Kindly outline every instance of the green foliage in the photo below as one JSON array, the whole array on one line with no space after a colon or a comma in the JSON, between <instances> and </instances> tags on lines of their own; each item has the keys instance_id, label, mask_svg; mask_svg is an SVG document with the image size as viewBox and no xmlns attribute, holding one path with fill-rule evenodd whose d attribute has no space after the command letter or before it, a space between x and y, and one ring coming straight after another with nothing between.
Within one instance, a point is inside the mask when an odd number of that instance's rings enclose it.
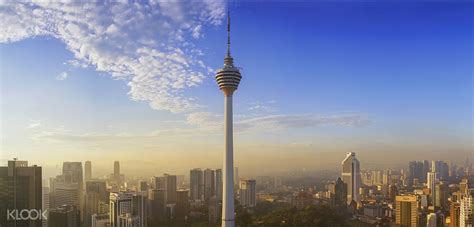
<instances>
[{"instance_id":1,"label":"green foliage","mask_svg":"<svg viewBox=\"0 0 474 227\"><path fill-rule=\"evenodd\" d=\"M310 206L302 210L298 210L285 204L268 203L264 203L252 210L254 213L250 213L244 209L240 208L236 209L237 213L236 220L236 226L241 227L273 227L277 226L286 227L347 227L351 226L344 215L329 207L324 205L320 206Z\"/></svg>"}]
</instances>

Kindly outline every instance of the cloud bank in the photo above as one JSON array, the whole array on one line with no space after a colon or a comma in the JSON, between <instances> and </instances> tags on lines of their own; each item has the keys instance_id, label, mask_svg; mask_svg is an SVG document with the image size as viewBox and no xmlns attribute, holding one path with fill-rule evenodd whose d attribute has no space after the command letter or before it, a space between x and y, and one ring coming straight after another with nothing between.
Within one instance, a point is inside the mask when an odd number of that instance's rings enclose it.
<instances>
[{"instance_id":1,"label":"cloud bank","mask_svg":"<svg viewBox=\"0 0 474 227\"><path fill-rule=\"evenodd\" d=\"M197 112L188 114L184 124L191 127L179 127L163 130L159 130L143 134L120 133L112 134L92 132L79 134L68 131L62 128L51 130L42 130L35 133L32 139L39 140L66 141L83 141L95 142L99 141L145 139L149 138L155 140L163 137L172 136L206 136L221 135L223 132L223 116L221 115L209 112ZM245 117L238 119L234 122L235 131L239 134L248 134L277 132L282 132L293 129L314 128L326 125L330 126L353 127L361 127L370 124L370 121L366 115L357 113L343 113L345 114L322 115L313 114L299 115L270 115L254 117Z\"/></svg>"},{"instance_id":2,"label":"cloud bank","mask_svg":"<svg viewBox=\"0 0 474 227\"><path fill-rule=\"evenodd\" d=\"M191 3L187 1L171 2L152 1L145 3L57 3L0 3L0 42L5 43L16 42L27 38L43 36L53 37L62 41L75 57L70 62L73 67L88 65L95 67L97 71L108 72L113 78L126 81L129 88L129 94L132 100L147 102L154 109L175 112L184 112L192 110L197 106L192 97L188 97L184 94L186 89L201 84L206 74L210 69L199 58L204 54L193 43L194 39L202 38L203 26L220 24L225 14L225 2L220 0L205 0Z\"/></svg>"}]
</instances>

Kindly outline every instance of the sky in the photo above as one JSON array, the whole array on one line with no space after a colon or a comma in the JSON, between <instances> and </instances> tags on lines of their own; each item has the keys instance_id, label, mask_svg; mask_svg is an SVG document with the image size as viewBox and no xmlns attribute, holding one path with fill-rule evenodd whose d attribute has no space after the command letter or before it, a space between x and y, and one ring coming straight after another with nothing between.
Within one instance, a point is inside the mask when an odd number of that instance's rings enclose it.
<instances>
[{"instance_id":1,"label":"sky","mask_svg":"<svg viewBox=\"0 0 474 227\"><path fill-rule=\"evenodd\" d=\"M230 9L232 19L231 30L232 53L235 65L240 66L243 78L234 98L235 158L241 174L250 174L303 169L337 169L346 152L356 151L363 168L406 165L412 159L438 159L460 163L467 157L474 160L473 137L473 4L468 2L310 2L231 2L207 0L198 2L96 3L0 3L0 26L1 162L17 157L43 166L46 174L55 174L63 161L91 161L98 174L106 174L112 171L113 160L119 160L125 173L140 175L156 175L166 172L183 174L195 167L221 168L223 148L223 97L214 80L214 72L222 66L226 45L226 10Z\"/></svg>"}]
</instances>

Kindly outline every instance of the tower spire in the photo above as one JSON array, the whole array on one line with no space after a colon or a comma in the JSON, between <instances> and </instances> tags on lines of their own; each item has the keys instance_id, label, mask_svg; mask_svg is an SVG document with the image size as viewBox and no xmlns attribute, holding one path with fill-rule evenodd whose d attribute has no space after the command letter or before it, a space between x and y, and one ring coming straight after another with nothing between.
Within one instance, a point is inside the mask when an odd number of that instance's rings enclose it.
<instances>
[{"instance_id":1,"label":"tower spire","mask_svg":"<svg viewBox=\"0 0 474 227\"><path fill-rule=\"evenodd\" d=\"M233 59L231 55L230 48L230 16L230 12L228 9L227 16L227 52L226 56L224 60L224 65L229 67L233 67Z\"/></svg>"},{"instance_id":2,"label":"tower spire","mask_svg":"<svg viewBox=\"0 0 474 227\"><path fill-rule=\"evenodd\" d=\"M227 41L227 56L231 57L229 56L231 56L230 53L230 11L228 11L227 14L227 36L228 34Z\"/></svg>"}]
</instances>

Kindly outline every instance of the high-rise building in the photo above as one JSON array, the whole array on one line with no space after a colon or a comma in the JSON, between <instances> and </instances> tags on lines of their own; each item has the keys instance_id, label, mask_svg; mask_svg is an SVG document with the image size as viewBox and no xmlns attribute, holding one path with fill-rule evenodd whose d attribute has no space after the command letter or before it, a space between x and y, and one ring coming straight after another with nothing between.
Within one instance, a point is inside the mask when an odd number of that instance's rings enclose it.
<instances>
[{"instance_id":1,"label":"high-rise building","mask_svg":"<svg viewBox=\"0 0 474 227\"><path fill-rule=\"evenodd\" d=\"M175 217L179 220L184 220L184 219L188 212L190 207L189 198L189 190L178 190L177 193L177 197L175 209Z\"/></svg>"},{"instance_id":2,"label":"high-rise building","mask_svg":"<svg viewBox=\"0 0 474 227\"><path fill-rule=\"evenodd\" d=\"M140 180L139 182L138 180L138 191L140 191L147 192L149 188L148 187L148 183L145 181Z\"/></svg>"},{"instance_id":3,"label":"high-rise building","mask_svg":"<svg viewBox=\"0 0 474 227\"><path fill-rule=\"evenodd\" d=\"M240 205L244 206L245 207L252 207L256 206L256 181L254 180L240 180L239 191L239 199Z\"/></svg>"},{"instance_id":4,"label":"high-rise building","mask_svg":"<svg viewBox=\"0 0 474 227\"><path fill-rule=\"evenodd\" d=\"M64 205L55 208L48 211L48 227L80 227L80 213L76 206Z\"/></svg>"},{"instance_id":5,"label":"high-rise building","mask_svg":"<svg viewBox=\"0 0 474 227\"><path fill-rule=\"evenodd\" d=\"M233 174L234 180L233 178L234 182L235 188L238 189L240 182L239 171L238 167L234 167L234 176Z\"/></svg>"},{"instance_id":6,"label":"high-rise building","mask_svg":"<svg viewBox=\"0 0 474 227\"><path fill-rule=\"evenodd\" d=\"M83 218L85 227L89 227L92 226L92 214L102 214L99 211L99 205L101 202L108 203L109 197L109 193L107 190L105 181L100 181L97 180L93 181L86 181L86 191L85 195L84 202Z\"/></svg>"},{"instance_id":7,"label":"high-rise building","mask_svg":"<svg viewBox=\"0 0 474 227\"><path fill-rule=\"evenodd\" d=\"M163 177L154 177L154 189L165 189L165 177L161 176Z\"/></svg>"},{"instance_id":8,"label":"high-rise building","mask_svg":"<svg viewBox=\"0 0 474 227\"><path fill-rule=\"evenodd\" d=\"M436 193L435 186L436 188L437 179L436 172L428 172L427 177L427 188L430 189L430 193L432 205L434 205L436 200Z\"/></svg>"},{"instance_id":9,"label":"high-rise building","mask_svg":"<svg viewBox=\"0 0 474 227\"><path fill-rule=\"evenodd\" d=\"M435 172L437 175L438 179L443 180L447 180L447 179L449 175L449 167L447 163L442 161L437 160L433 160L431 166L431 172Z\"/></svg>"},{"instance_id":10,"label":"high-rise building","mask_svg":"<svg viewBox=\"0 0 474 227\"><path fill-rule=\"evenodd\" d=\"M166 204L171 204L176 203L177 194L177 179L176 175L172 175L166 174L164 175L165 179L165 188L164 186L165 192L165 198Z\"/></svg>"},{"instance_id":11,"label":"high-rise building","mask_svg":"<svg viewBox=\"0 0 474 227\"><path fill-rule=\"evenodd\" d=\"M463 197L460 202L460 226L463 227L469 227L474 226L474 199L472 195L468 195Z\"/></svg>"},{"instance_id":12,"label":"high-rise building","mask_svg":"<svg viewBox=\"0 0 474 227\"><path fill-rule=\"evenodd\" d=\"M415 179L419 181L417 182L425 182L426 177L426 173L424 173L424 162L414 161L413 161L409 163L408 182L408 186L412 186Z\"/></svg>"},{"instance_id":13,"label":"high-rise building","mask_svg":"<svg viewBox=\"0 0 474 227\"><path fill-rule=\"evenodd\" d=\"M42 211L48 210L50 207L50 188L48 187L42 187ZM43 226L43 227L47 227L47 220L42 220Z\"/></svg>"},{"instance_id":14,"label":"high-rise building","mask_svg":"<svg viewBox=\"0 0 474 227\"><path fill-rule=\"evenodd\" d=\"M203 200L204 198L204 185L203 172L201 169L195 168L197 169L192 169L190 172L190 196L191 200L195 201L198 200Z\"/></svg>"},{"instance_id":15,"label":"high-rise building","mask_svg":"<svg viewBox=\"0 0 474 227\"><path fill-rule=\"evenodd\" d=\"M116 183L120 184L121 179L120 172L120 165L119 161L115 161L114 164L114 170L113 177Z\"/></svg>"},{"instance_id":16,"label":"high-rise building","mask_svg":"<svg viewBox=\"0 0 474 227\"><path fill-rule=\"evenodd\" d=\"M211 223L217 223L221 215L221 210L222 212L220 205L220 200L216 197L218 196L213 196L207 201L208 207L208 222Z\"/></svg>"},{"instance_id":17,"label":"high-rise building","mask_svg":"<svg viewBox=\"0 0 474 227\"><path fill-rule=\"evenodd\" d=\"M24 209L28 210L33 209L41 210L42 206L42 168L36 165L28 166L28 161L20 161L15 159L13 160L9 160L7 166L0 167L0 226L10 227L8 226L25 227L38 227L42 226L42 222L40 219L36 220L11 220L7 218L7 211L17 210L18 212Z\"/></svg>"},{"instance_id":18,"label":"high-rise building","mask_svg":"<svg viewBox=\"0 0 474 227\"><path fill-rule=\"evenodd\" d=\"M232 100L233 94L237 89L241 79L241 76L239 68L235 67L233 63L233 59L230 52L230 15L228 15L228 24L227 28L228 32L227 53L224 62L224 67L218 70L215 77L216 80L220 89L224 94L224 103L225 107L224 116L225 145L225 149L223 167L223 200L222 223L222 227L235 227L234 210L234 171L233 148L233 107Z\"/></svg>"},{"instance_id":19,"label":"high-rise building","mask_svg":"<svg viewBox=\"0 0 474 227\"><path fill-rule=\"evenodd\" d=\"M467 176L464 176L459 184L459 192L464 195L468 195L469 193L469 182Z\"/></svg>"},{"instance_id":20,"label":"high-rise building","mask_svg":"<svg viewBox=\"0 0 474 227\"><path fill-rule=\"evenodd\" d=\"M92 179L92 170L91 161L86 161L85 164L85 181L88 181Z\"/></svg>"},{"instance_id":21,"label":"high-rise building","mask_svg":"<svg viewBox=\"0 0 474 227\"><path fill-rule=\"evenodd\" d=\"M447 184L441 181L440 181L436 183L435 188L435 201L434 206L438 208L448 209L449 208L448 203L449 193L449 189Z\"/></svg>"},{"instance_id":22,"label":"high-rise building","mask_svg":"<svg viewBox=\"0 0 474 227\"><path fill-rule=\"evenodd\" d=\"M405 196L396 196L396 225L400 227L418 227L419 225L418 208L418 197L415 195L407 195Z\"/></svg>"},{"instance_id":23,"label":"high-rise building","mask_svg":"<svg viewBox=\"0 0 474 227\"><path fill-rule=\"evenodd\" d=\"M205 169L207 170L204 170L204 193L204 200L208 200L211 196L215 195L215 171L210 169Z\"/></svg>"},{"instance_id":24,"label":"high-rise building","mask_svg":"<svg viewBox=\"0 0 474 227\"><path fill-rule=\"evenodd\" d=\"M57 192L57 186L54 191L55 197L55 206L68 205L75 205L80 212L84 211L83 210L83 196L84 186L83 175L82 162L64 162L63 165L62 174L59 179L61 179L59 185L62 186L58 188L64 187L68 192L59 190L61 192ZM67 202L69 199L65 197L60 197L65 194L60 194L63 192L69 193L71 188L77 187L78 197L78 204L60 203L64 198ZM76 198L70 198L75 199Z\"/></svg>"},{"instance_id":25,"label":"high-rise building","mask_svg":"<svg viewBox=\"0 0 474 227\"><path fill-rule=\"evenodd\" d=\"M166 205L165 200L165 190L163 189L150 189L149 192L149 204L150 210L149 214L151 218L155 223L164 220L165 214L165 209Z\"/></svg>"},{"instance_id":26,"label":"high-rise building","mask_svg":"<svg viewBox=\"0 0 474 227\"><path fill-rule=\"evenodd\" d=\"M381 185L382 183L382 171L372 171L372 184L375 185Z\"/></svg>"},{"instance_id":27,"label":"high-rise building","mask_svg":"<svg viewBox=\"0 0 474 227\"><path fill-rule=\"evenodd\" d=\"M427 173L430 172L430 164L428 160L423 160L423 169L421 177L422 177L422 181L420 182L425 183L427 182Z\"/></svg>"},{"instance_id":28,"label":"high-rise building","mask_svg":"<svg viewBox=\"0 0 474 227\"><path fill-rule=\"evenodd\" d=\"M347 186L342 180L339 176L338 179L334 182L329 185L328 189L330 193L330 196L332 205L337 206L345 206L347 203Z\"/></svg>"},{"instance_id":29,"label":"high-rise building","mask_svg":"<svg viewBox=\"0 0 474 227\"><path fill-rule=\"evenodd\" d=\"M450 227L460 227L460 204L457 202L452 202L450 206Z\"/></svg>"},{"instance_id":30,"label":"high-rise building","mask_svg":"<svg viewBox=\"0 0 474 227\"><path fill-rule=\"evenodd\" d=\"M63 164L62 175L64 182L69 183L76 183L80 184L82 189L83 184L83 180L82 163L80 162L64 162Z\"/></svg>"},{"instance_id":31,"label":"high-rise building","mask_svg":"<svg viewBox=\"0 0 474 227\"><path fill-rule=\"evenodd\" d=\"M391 175L391 171L389 170L385 170L387 171L384 171L382 178L382 183L383 185L387 185L391 184L391 178L390 180Z\"/></svg>"},{"instance_id":32,"label":"high-rise building","mask_svg":"<svg viewBox=\"0 0 474 227\"><path fill-rule=\"evenodd\" d=\"M55 182L54 183L53 190L50 203L51 203L51 207L54 208L65 205L74 206L78 209L80 209L81 201L81 185L78 183L68 182L64 182L59 180Z\"/></svg>"},{"instance_id":33,"label":"high-rise building","mask_svg":"<svg viewBox=\"0 0 474 227\"><path fill-rule=\"evenodd\" d=\"M103 213L105 214L93 214L91 220L92 218L92 227L109 227L110 225L110 215L107 213Z\"/></svg>"},{"instance_id":34,"label":"high-rise building","mask_svg":"<svg viewBox=\"0 0 474 227\"><path fill-rule=\"evenodd\" d=\"M346 156L342 163L342 178L343 182L347 184L347 203L350 204L353 200L358 203L360 202L359 191L361 184L360 164L358 160L355 156L355 152L349 152Z\"/></svg>"},{"instance_id":35,"label":"high-rise building","mask_svg":"<svg viewBox=\"0 0 474 227\"><path fill-rule=\"evenodd\" d=\"M110 227L120 227L124 226L131 227L143 227L147 226L147 197L142 193L119 192L117 193L110 193Z\"/></svg>"},{"instance_id":36,"label":"high-rise building","mask_svg":"<svg viewBox=\"0 0 474 227\"><path fill-rule=\"evenodd\" d=\"M215 185L216 191L216 198L218 201L222 201L223 189L223 182L222 169L216 169L215 174L216 178L215 183L216 181L216 187Z\"/></svg>"}]
</instances>

